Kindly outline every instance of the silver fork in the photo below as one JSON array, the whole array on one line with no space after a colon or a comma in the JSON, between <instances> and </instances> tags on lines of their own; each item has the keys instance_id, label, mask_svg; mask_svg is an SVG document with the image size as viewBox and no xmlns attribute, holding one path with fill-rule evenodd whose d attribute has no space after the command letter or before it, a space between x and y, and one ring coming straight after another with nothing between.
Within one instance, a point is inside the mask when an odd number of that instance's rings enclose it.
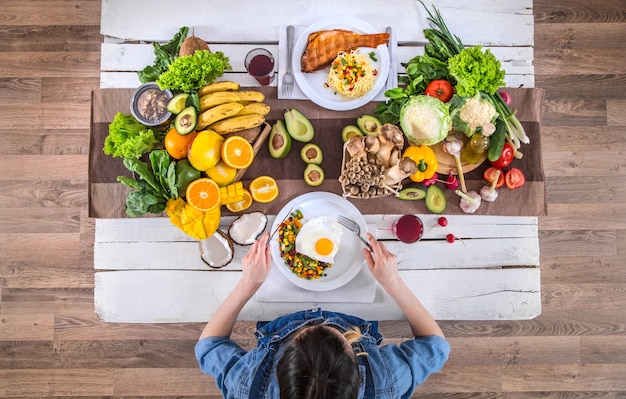
<instances>
[{"instance_id":1,"label":"silver fork","mask_svg":"<svg viewBox=\"0 0 626 399\"><path fill-rule=\"evenodd\" d=\"M283 97L289 97L292 93L294 82L294 77L292 71L292 55L294 35L295 28L290 25L287 28L287 69L283 79L282 88L283 93Z\"/></svg>"},{"instance_id":2,"label":"silver fork","mask_svg":"<svg viewBox=\"0 0 626 399\"><path fill-rule=\"evenodd\" d=\"M369 242L362 237L360 233L360 226L353 220L343 216L339 215L337 218L338 223L353 233L367 246L370 251L372 251L372 248Z\"/></svg>"}]
</instances>

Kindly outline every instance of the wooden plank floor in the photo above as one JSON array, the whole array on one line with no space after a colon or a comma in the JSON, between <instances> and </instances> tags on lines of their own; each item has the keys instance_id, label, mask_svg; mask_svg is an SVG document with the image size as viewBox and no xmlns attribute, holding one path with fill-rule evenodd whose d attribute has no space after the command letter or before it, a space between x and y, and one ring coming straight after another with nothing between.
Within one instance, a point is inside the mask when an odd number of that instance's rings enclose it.
<instances>
[{"instance_id":1,"label":"wooden plank floor","mask_svg":"<svg viewBox=\"0 0 626 399\"><path fill-rule=\"evenodd\" d=\"M93 221L87 217L87 171L90 90L99 86L100 38L100 1L0 0L0 398L104 397L158 397L219 398L212 381L198 371L192 350L202 324L150 325L106 324L95 319L93 308ZM535 56L536 86L546 89L543 126L544 164L547 182L549 216L540 218L543 312L536 320L519 322L443 322L453 352L444 369L416 390L415 398L603 398L626 397L626 201L626 3L622 0L535 0ZM400 340L410 334L405 322L382 322L382 331L389 340ZM252 323L238 323L235 334L247 348L254 345Z\"/></svg>"}]
</instances>

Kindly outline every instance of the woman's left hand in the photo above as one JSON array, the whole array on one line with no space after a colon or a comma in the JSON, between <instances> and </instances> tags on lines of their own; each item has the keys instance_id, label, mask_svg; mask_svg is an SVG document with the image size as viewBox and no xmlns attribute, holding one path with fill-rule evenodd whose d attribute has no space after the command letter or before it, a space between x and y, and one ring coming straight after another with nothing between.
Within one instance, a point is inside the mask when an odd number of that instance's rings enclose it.
<instances>
[{"instance_id":1,"label":"woman's left hand","mask_svg":"<svg viewBox=\"0 0 626 399\"><path fill-rule=\"evenodd\" d=\"M266 243L269 238L269 233L265 233L262 237L254 242L247 253L242 259L243 280L253 284L259 286L264 282L268 275L271 267L271 254L269 246L266 246Z\"/></svg>"}]
</instances>

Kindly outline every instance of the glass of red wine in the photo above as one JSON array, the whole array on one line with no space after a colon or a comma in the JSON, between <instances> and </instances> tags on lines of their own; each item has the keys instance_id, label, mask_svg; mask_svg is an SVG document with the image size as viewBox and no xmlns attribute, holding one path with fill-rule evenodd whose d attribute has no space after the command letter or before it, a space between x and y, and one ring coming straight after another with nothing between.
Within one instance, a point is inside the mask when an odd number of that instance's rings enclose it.
<instances>
[{"instance_id":1,"label":"glass of red wine","mask_svg":"<svg viewBox=\"0 0 626 399\"><path fill-rule=\"evenodd\" d=\"M392 231L397 239L405 243L412 243L417 241L423 236L423 224L420 218L412 214L405 214L395 220L392 226Z\"/></svg>"},{"instance_id":2,"label":"glass of red wine","mask_svg":"<svg viewBox=\"0 0 626 399\"><path fill-rule=\"evenodd\" d=\"M250 51L246 56L244 62L245 67L248 73L252 76L263 86L269 85L274 74L274 59L272 53L265 49L261 48L257 48Z\"/></svg>"}]
</instances>

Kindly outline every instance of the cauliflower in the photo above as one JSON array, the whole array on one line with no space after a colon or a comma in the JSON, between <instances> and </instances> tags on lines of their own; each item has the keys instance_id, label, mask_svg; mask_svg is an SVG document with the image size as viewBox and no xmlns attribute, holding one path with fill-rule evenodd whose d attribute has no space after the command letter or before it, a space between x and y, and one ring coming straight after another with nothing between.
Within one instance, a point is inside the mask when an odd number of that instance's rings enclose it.
<instances>
[{"instance_id":1,"label":"cauliflower","mask_svg":"<svg viewBox=\"0 0 626 399\"><path fill-rule=\"evenodd\" d=\"M453 125L453 130L464 132L469 138L475 133L480 133L487 137L494 133L495 129L495 121L498 116L496 109L492 101L485 94L479 93L472 97L461 97L456 95L450 100Z\"/></svg>"}]
</instances>

